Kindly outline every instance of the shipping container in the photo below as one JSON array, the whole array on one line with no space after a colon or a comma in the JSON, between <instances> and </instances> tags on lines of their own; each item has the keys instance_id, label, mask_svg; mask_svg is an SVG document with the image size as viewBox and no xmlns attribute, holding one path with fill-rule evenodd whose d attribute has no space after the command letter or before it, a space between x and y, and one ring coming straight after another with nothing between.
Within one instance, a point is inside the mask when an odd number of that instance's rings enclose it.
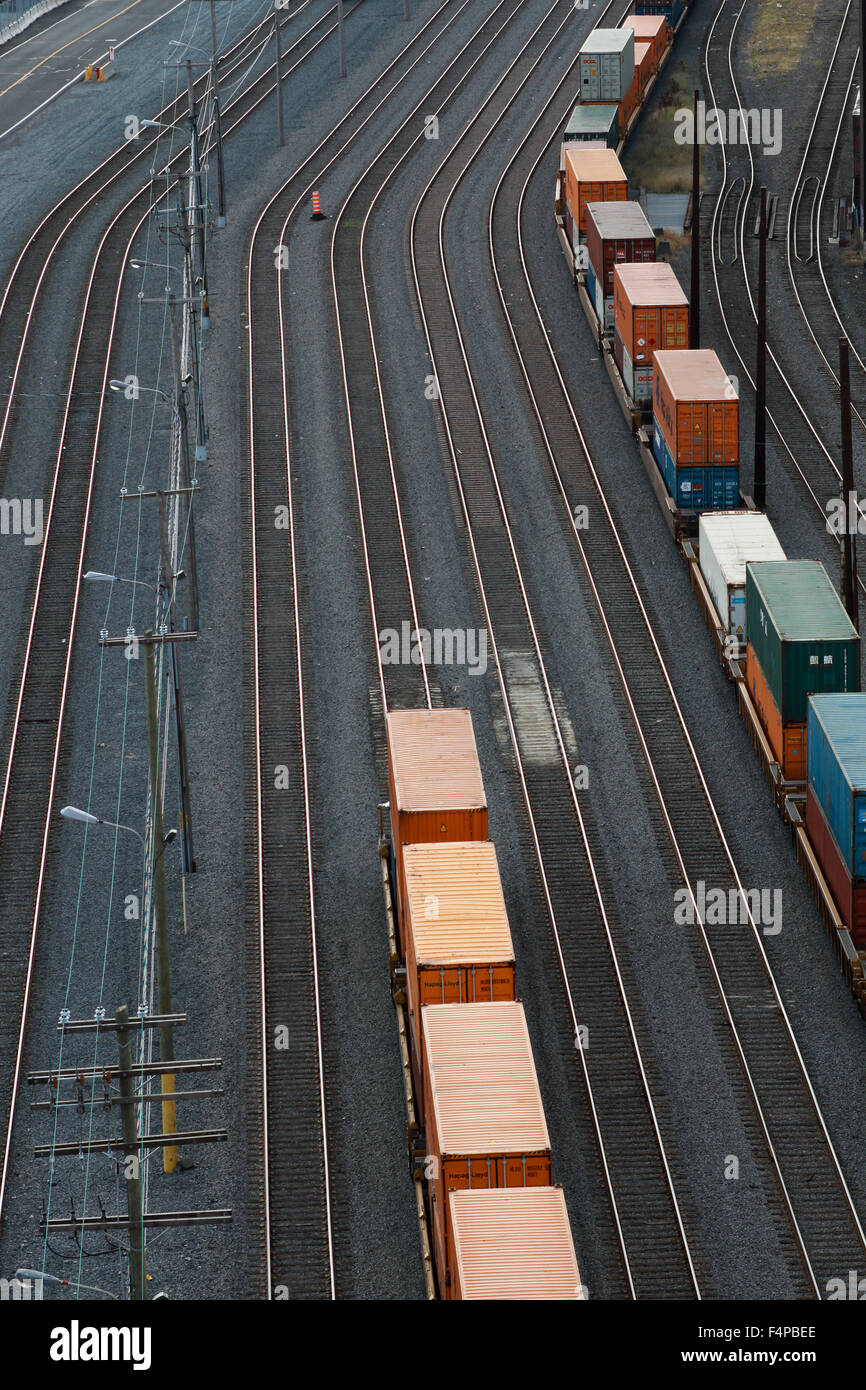
<instances>
[{"instance_id":1,"label":"shipping container","mask_svg":"<svg viewBox=\"0 0 866 1390\"><path fill-rule=\"evenodd\" d=\"M654 418L652 443L653 453L669 494L677 507L693 511L708 510L729 510L738 506L740 501L739 484L739 469L737 464L704 465L677 464ZM667 356L679 355L668 352Z\"/></svg>"},{"instance_id":2,"label":"shipping container","mask_svg":"<svg viewBox=\"0 0 866 1390\"><path fill-rule=\"evenodd\" d=\"M806 723L808 695L820 692L860 691L860 640L821 562L798 560L794 561L761 561L747 564L746 599L749 640L767 682L783 726Z\"/></svg>"},{"instance_id":3,"label":"shipping container","mask_svg":"<svg viewBox=\"0 0 866 1390\"><path fill-rule=\"evenodd\" d=\"M667 263L648 262L614 266L613 283L614 317L614 351L623 380L630 378L639 394L635 394L625 382L633 400L646 404L652 401L653 370L652 361L656 350L687 350L689 342L689 303L671 266ZM621 341L617 347L617 334Z\"/></svg>"},{"instance_id":4,"label":"shipping container","mask_svg":"<svg viewBox=\"0 0 866 1390\"><path fill-rule=\"evenodd\" d=\"M634 402L646 408L651 404L652 396L653 371L651 363L643 359L635 365L624 345L621 335L615 326L613 336L613 350L616 363L628 394Z\"/></svg>"},{"instance_id":5,"label":"shipping container","mask_svg":"<svg viewBox=\"0 0 866 1390\"><path fill-rule=\"evenodd\" d=\"M613 101L618 103L626 96L634 78L635 67L634 48L635 38L633 30L596 28L588 35L581 48L579 56L580 92L582 101Z\"/></svg>"},{"instance_id":6,"label":"shipping container","mask_svg":"<svg viewBox=\"0 0 866 1390\"><path fill-rule=\"evenodd\" d=\"M676 465L735 464L739 463L739 402L735 383L726 374L716 353L710 349L694 350L655 350L653 418Z\"/></svg>"},{"instance_id":7,"label":"shipping container","mask_svg":"<svg viewBox=\"0 0 866 1390\"><path fill-rule=\"evenodd\" d=\"M573 249L577 251L580 236L585 234L585 207L588 202L628 201L628 181L614 150L587 149L578 144L573 144L565 149L565 199L571 220Z\"/></svg>"},{"instance_id":8,"label":"shipping container","mask_svg":"<svg viewBox=\"0 0 866 1390\"><path fill-rule=\"evenodd\" d=\"M594 271L597 286L605 301L610 301L610 321L608 327L613 328L614 268L627 263L642 263L655 262L656 250L656 239L643 211L637 202L621 202L589 202L586 206L586 248L588 260Z\"/></svg>"},{"instance_id":9,"label":"shipping container","mask_svg":"<svg viewBox=\"0 0 866 1390\"><path fill-rule=\"evenodd\" d=\"M807 785L806 826L808 836L843 921L850 932L855 946L860 951L866 948L866 882L852 876L841 854L811 785Z\"/></svg>"},{"instance_id":10,"label":"shipping container","mask_svg":"<svg viewBox=\"0 0 866 1390\"><path fill-rule=\"evenodd\" d=\"M513 946L495 847L490 841L406 845L403 850L404 880L406 895L403 946L405 955L411 1038L419 1075L422 1067L420 1040L420 1009L429 1004L480 1002L515 999L515 966Z\"/></svg>"},{"instance_id":11,"label":"shipping container","mask_svg":"<svg viewBox=\"0 0 866 1390\"><path fill-rule=\"evenodd\" d=\"M800 782L806 780L807 762L807 727L805 721L790 721L784 724L772 691L751 642L747 642L746 683L761 724L764 729L775 757L781 767L783 777L787 780Z\"/></svg>"},{"instance_id":12,"label":"shipping container","mask_svg":"<svg viewBox=\"0 0 866 1390\"><path fill-rule=\"evenodd\" d=\"M666 17L661 14L629 14L623 19L621 27L631 28L635 36L635 45L639 42L648 42L652 51L654 67L658 67L668 42L668 27Z\"/></svg>"},{"instance_id":13,"label":"shipping container","mask_svg":"<svg viewBox=\"0 0 866 1390\"><path fill-rule=\"evenodd\" d=\"M819 694L809 697L807 709L808 783L820 807L849 875L857 881L866 881L866 693Z\"/></svg>"},{"instance_id":14,"label":"shipping container","mask_svg":"<svg viewBox=\"0 0 866 1390\"><path fill-rule=\"evenodd\" d=\"M600 146L616 149L619 139L619 109L617 104L590 104L578 103L571 114L562 137L562 145L577 143L597 147L593 142L600 142ZM560 171L564 171L564 148L561 148Z\"/></svg>"},{"instance_id":15,"label":"shipping container","mask_svg":"<svg viewBox=\"0 0 866 1390\"><path fill-rule=\"evenodd\" d=\"M587 263L586 268L586 284L587 294L598 316L597 299L597 288L595 276L592 266Z\"/></svg>"},{"instance_id":16,"label":"shipping container","mask_svg":"<svg viewBox=\"0 0 866 1390\"><path fill-rule=\"evenodd\" d=\"M582 1300L584 1295L563 1193L560 1187L539 1187L456 1191L449 1194L449 1266L453 1274L450 1297L461 1300Z\"/></svg>"},{"instance_id":17,"label":"shipping container","mask_svg":"<svg viewBox=\"0 0 866 1390\"><path fill-rule=\"evenodd\" d=\"M428 1193L440 1291L445 1298L451 1283L447 1264L448 1236L448 1191L471 1188L551 1186L552 1178L550 1144L523 1006L518 1002L430 1005L423 1010L425 1125L429 1172Z\"/></svg>"},{"instance_id":18,"label":"shipping container","mask_svg":"<svg viewBox=\"0 0 866 1390\"><path fill-rule=\"evenodd\" d=\"M684 7L684 0L637 0L634 7L636 15L664 15L670 29L675 28L681 18Z\"/></svg>"},{"instance_id":19,"label":"shipping container","mask_svg":"<svg viewBox=\"0 0 866 1390\"><path fill-rule=\"evenodd\" d=\"M390 810L397 899L398 923L403 921L402 845L415 843L484 840L488 838L488 809L470 714L467 709L450 709L393 711L386 716Z\"/></svg>"},{"instance_id":20,"label":"shipping container","mask_svg":"<svg viewBox=\"0 0 866 1390\"><path fill-rule=\"evenodd\" d=\"M748 561L771 560L785 560L785 555L767 515L759 511L737 510L710 513L699 518L699 565L725 631L741 643L746 642L748 635L746 613L746 565Z\"/></svg>"},{"instance_id":21,"label":"shipping container","mask_svg":"<svg viewBox=\"0 0 866 1390\"><path fill-rule=\"evenodd\" d=\"M644 42L635 42L635 69L637 81L637 92L638 100L642 101L645 90L653 76L656 69L656 65L651 44Z\"/></svg>"}]
</instances>

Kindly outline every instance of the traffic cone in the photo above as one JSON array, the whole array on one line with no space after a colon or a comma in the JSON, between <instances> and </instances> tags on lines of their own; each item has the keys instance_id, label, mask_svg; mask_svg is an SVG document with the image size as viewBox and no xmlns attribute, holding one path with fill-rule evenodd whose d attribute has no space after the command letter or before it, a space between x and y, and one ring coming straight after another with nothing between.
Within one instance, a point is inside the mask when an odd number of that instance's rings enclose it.
<instances>
[{"instance_id":1,"label":"traffic cone","mask_svg":"<svg viewBox=\"0 0 866 1390\"><path fill-rule=\"evenodd\" d=\"M324 220L326 216L322 211L321 206L321 200L318 191L312 192L312 201L313 211L310 220Z\"/></svg>"}]
</instances>

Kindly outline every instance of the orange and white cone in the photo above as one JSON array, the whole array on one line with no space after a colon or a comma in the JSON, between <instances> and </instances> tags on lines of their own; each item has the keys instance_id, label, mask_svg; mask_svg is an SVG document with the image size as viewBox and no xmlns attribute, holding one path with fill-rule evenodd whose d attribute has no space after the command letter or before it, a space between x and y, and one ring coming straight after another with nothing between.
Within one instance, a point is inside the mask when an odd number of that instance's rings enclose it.
<instances>
[{"instance_id":1,"label":"orange and white cone","mask_svg":"<svg viewBox=\"0 0 866 1390\"><path fill-rule=\"evenodd\" d=\"M322 211L320 195L316 190L312 194L312 201L313 211L310 220L324 220L326 216Z\"/></svg>"}]
</instances>

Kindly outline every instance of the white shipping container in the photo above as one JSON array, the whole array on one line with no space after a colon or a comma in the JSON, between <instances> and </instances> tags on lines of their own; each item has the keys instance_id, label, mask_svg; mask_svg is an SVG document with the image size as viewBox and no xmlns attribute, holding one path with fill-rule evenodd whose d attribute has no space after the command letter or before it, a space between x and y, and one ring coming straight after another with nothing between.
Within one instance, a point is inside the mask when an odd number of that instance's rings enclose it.
<instances>
[{"instance_id":1,"label":"white shipping container","mask_svg":"<svg viewBox=\"0 0 866 1390\"><path fill-rule=\"evenodd\" d=\"M590 33L580 51L580 92L583 101L619 102L626 97L634 77L634 31L630 29L611 29L597 28Z\"/></svg>"},{"instance_id":2,"label":"white shipping container","mask_svg":"<svg viewBox=\"0 0 866 1390\"><path fill-rule=\"evenodd\" d=\"M602 282L600 277L596 277L595 284L595 311L600 323L605 331L612 331L614 324L614 299L612 295L605 298L602 293Z\"/></svg>"},{"instance_id":3,"label":"white shipping container","mask_svg":"<svg viewBox=\"0 0 866 1390\"><path fill-rule=\"evenodd\" d=\"M765 512L739 511L701 513L699 519L699 566L725 630L740 643L747 643L745 590L746 584L746 564L753 561L774 560L784 561L786 556Z\"/></svg>"},{"instance_id":4,"label":"white shipping container","mask_svg":"<svg viewBox=\"0 0 866 1390\"><path fill-rule=\"evenodd\" d=\"M653 369L651 363L641 362L634 366L627 350L623 344L623 378L628 394L636 404L640 404L652 401L653 381Z\"/></svg>"}]
</instances>

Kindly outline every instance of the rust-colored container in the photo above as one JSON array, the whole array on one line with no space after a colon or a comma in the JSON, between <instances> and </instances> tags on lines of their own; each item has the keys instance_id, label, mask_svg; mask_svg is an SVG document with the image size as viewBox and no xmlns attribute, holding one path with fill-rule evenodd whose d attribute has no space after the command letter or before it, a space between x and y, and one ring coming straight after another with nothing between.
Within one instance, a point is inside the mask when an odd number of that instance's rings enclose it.
<instances>
[{"instance_id":1,"label":"rust-colored container","mask_svg":"<svg viewBox=\"0 0 866 1390\"><path fill-rule=\"evenodd\" d=\"M807 775L807 727L805 722L783 724L781 714L751 642L747 646L746 676L747 686L762 725L786 780L803 781Z\"/></svg>"},{"instance_id":2,"label":"rust-colored container","mask_svg":"<svg viewBox=\"0 0 866 1390\"><path fill-rule=\"evenodd\" d=\"M652 44L644 42L635 42L635 70L637 82L637 97L642 100L644 92L656 69L657 65L653 55Z\"/></svg>"},{"instance_id":3,"label":"rust-colored container","mask_svg":"<svg viewBox=\"0 0 866 1390\"><path fill-rule=\"evenodd\" d=\"M633 201L617 202L586 203L585 212L587 256L604 299L612 298L614 291L614 270L617 265L634 262L654 262L656 254L656 239L640 205Z\"/></svg>"},{"instance_id":4,"label":"rust-colored container","mask_svg":"<svg viewBox=\"0 0 866 1390\"><path fill-rule=\"evenodd\" d=\"M851 933L854 944L859 950L866 949L866 881L852 877L843 859L811 785L807 786L806 823L808 836L822 869L844 923Z\"/></svg>"},{"instance_id":5,"label":"rust-colored container","mask_svg":"<svg viewBox=\"0 0 866 1390\"><path fill-rule=\"evenodd\" d=\"M616 153L609 149L593 149L565 147L565 197L574 230L573 243L576 247L578 233L582 235L586 233L585 208L588 202L628 201L628 181Z\"/></svg>"},{"instance_id":6,"label":"rust-colored container","mask_svg":"<svg viewBox=\"0 0 866 1390\"><path fill-rule=\"evenodd\" d=\"M488 839L488 817L487 804L470 714L467 709L392 711L386 718L390 809L396 875L398 922L403 922L402 846L413 843L482 840Z\"/></svg>"},{"instance_id":7,"label":"rust-colored container","mask_svg":"<svg viewBox=\"0 0 866 1390\"><path fill-rule=\"evenodd\" d=\"M449 1267L452 1271L451 1298L461 1300L582 1300L584 1296L564 1196L560 1187L541 1187L460 1191L449 1193Z\"/></svg>"},{"instance_id":8,"label":"rust-colored container","mask_svg":"<svg viewBox=\"0 0 866 1390\"><path fill-rule=\"evenodd\" d=\"M656 350L684 350L688 348L689 334L689 302L670 264L654 262L643 264L615 264L613 272L614 324L634 365L650 363Z\"/></svg>"},{"instance_id":9,"label":"rust-colored container","mask_svg":"<svg viewBox=\"0 0 866 1390\"><path fill-rule=\"evenodd\" d=\"M447 1261L448 1191L472 1188L550 1186L552 1179L550 1144L523 1006L518 1002L430 1005L423 1010L425 1118L429 1176L428 1191L440 1293L447 1298L450 1282Z\"/></svg>"},{"instance_id":10,"label":"rust-colored container","mask_svg":"<svg viewBox=\"0 0 866 1390\"><path fill-rule=\"evenodd\" d=\"M738 464L739 460L739 401L735 385L725 372L715 351L707 349L680 351L656 350L654 360L653 414L655 423L676 465Z\"/></svg>"},{"instance_id":11,"label":"rust-colored container","mask_svg":"<svg viewBox=\"0 0 866 1390\"><path fill-rule=\"evenodd\" d=\"M404 886L406 891L404 939L410 1031L417 1080L423 1077L420 1042L422 1008L431 1004L509 1001L515 1000L515 970L514 951L495 849L491 841L405 845L403 850Z\"/></svg>"},{"instance_id":12,"label":"rust-colored container","mask_svg":"<svg viewBox=\"0 0 866 1390\"><path fill-rule=\"evenodd\" d=\"M621 27L633 29L635 37L636 64L638 42L648 42L653 56L653 65L656 69L664 53L667 42L667 21L664 15L636 15L630 14L623 19Z\"/></svg>"}]
</instances>

